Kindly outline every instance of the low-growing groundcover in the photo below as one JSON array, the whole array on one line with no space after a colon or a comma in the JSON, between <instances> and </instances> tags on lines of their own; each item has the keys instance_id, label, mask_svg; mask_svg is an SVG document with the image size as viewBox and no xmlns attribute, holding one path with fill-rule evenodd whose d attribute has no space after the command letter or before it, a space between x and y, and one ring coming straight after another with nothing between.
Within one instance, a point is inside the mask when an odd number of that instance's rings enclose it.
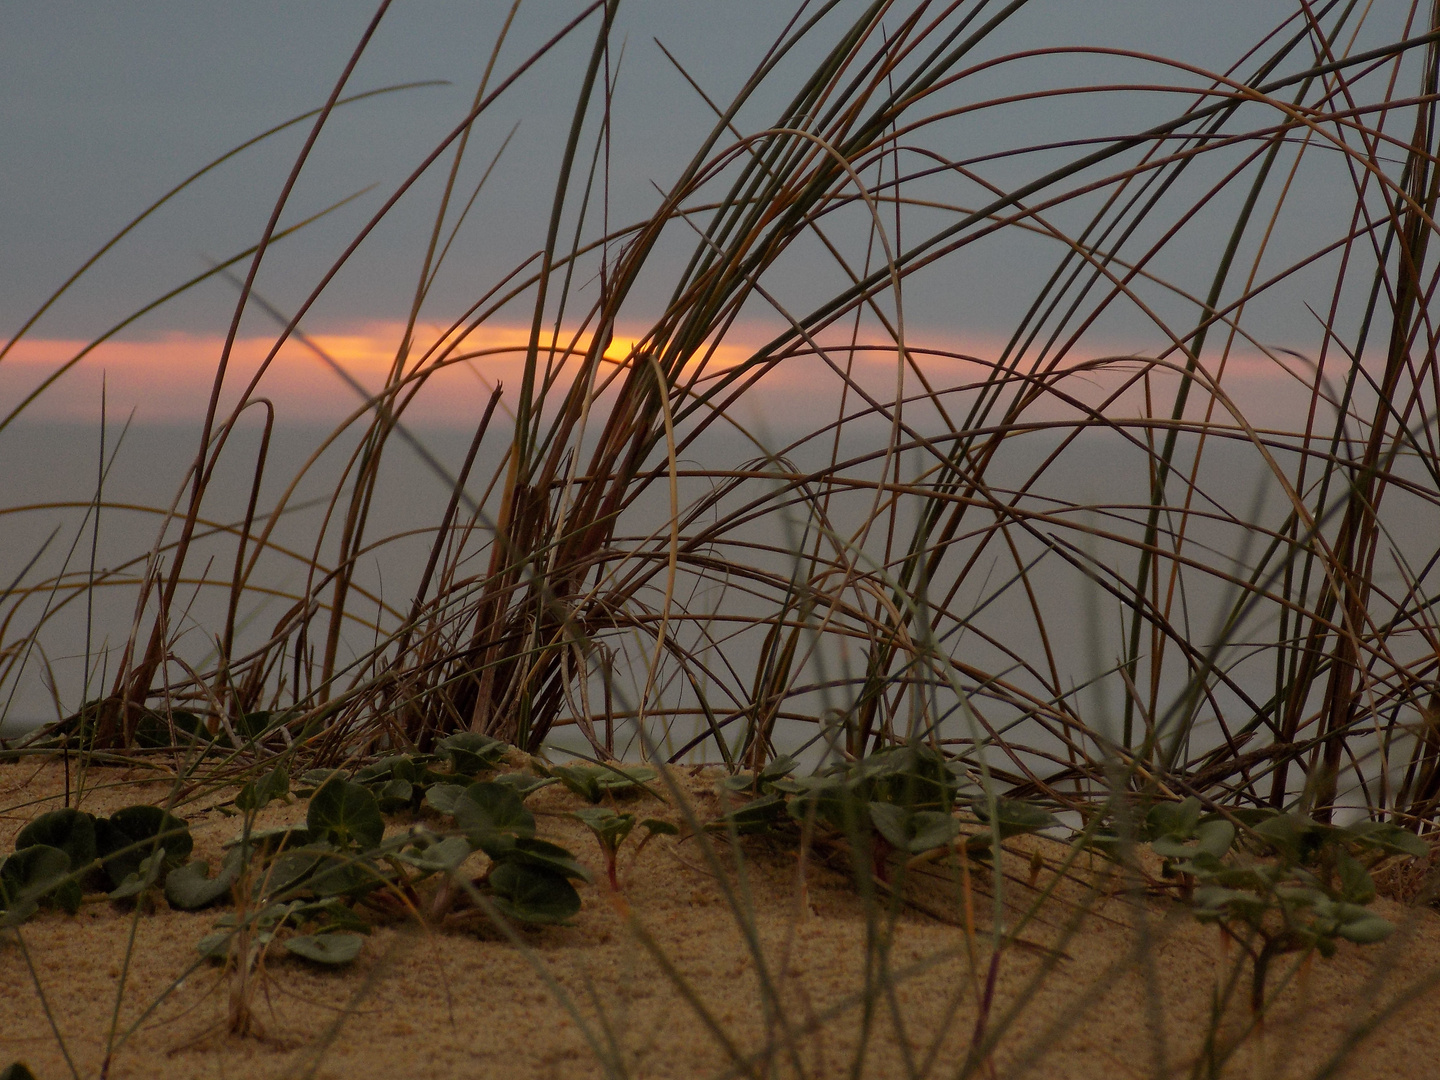
<instances>
[{"instance_id":1,"label":"low-growing groundcover","mask_svg":"<svg viewBox=\"0 0 1440 1080\"><path fill-rule=\"evenodd\" d=\"M1192 804L1171 803L1144 818L1131 861L1148 885L1129 893L1103 833L1056 876L1073 849L1012 823L1026 812L1004 807L1001 895L975 814L953 816L950 850L966 847L969 894L957 893L936 849L886 854L873 893L858 885L848 845L939 835L937 813L893 797L906 770L885 762L818 780L776 773L720 783L721 773L668 773L708 841L664 835L688 816L665 784L610 793L603 804L527 770L482 774L491 809L392 809L372 818L386 774L297 777L287 797L272 777L173 806L193 845L166 880L166 893L217 881L245 832L270 875L250 913L247 1034L230 1032L241 966L203 958L195 947L209 936L233 950L241 913L227 898L194 912L162 899L154 884L111 902L92 881L75 915L47 899L0 946L0 983L11 989L0 1047L41 1077L95 1074L112 1046L109 1076L381 1076L425 1070L437 1075L842 1075L859 1059L864 1076L957 1075L979 1040L996 1075L1117 1076L1316 1076L1354 1034L1364 1038L1335 1076L1427 1076L1437 1024L1440 922L1428 908L1379 897L1359 908L1397 927L1387 941L1360 946L1335 933L1331 959L1280 951L1271 963L1263 1024L1253 1018L1242 926L1222 933L1193 914L1218 908L1195 864L1211 833ZM581 907L551 923L511 921L513 937L495 929L469 900L438 919L353 901L364 867L395 884L388 854L405 867L418 906L436 901L446 835L468 829L502 856L473 855L478 897L511 902L478 868L508 866L504 851L525 846L527 817L546 856L564 865ZM60 839L53 811L65 789L62 763L30 760L0 766L4 851L41 821ZM141 771L91 767L83 809L105 821L129 806L164 805L174 785ZM805 801L833 795L836 782L863 787L868 821L863 838L818 823L804 840ZM327 898L281 881L280 870L344 850L355 853ZM737 838L731 830L747 803L779 792L793 810ZM1299 835L1293 842L1365 863L1379 836L1339 845ZM1297 850L1275 889L1309 873L1320 890L1323 867ZM992 946L997 915L1014 936L998 953ZM1417 873L1407 855L1386 856L1381 876L1402 864ZM618 894L607 883L607 853L613 854Z\"/></svg>"}]
</instances>

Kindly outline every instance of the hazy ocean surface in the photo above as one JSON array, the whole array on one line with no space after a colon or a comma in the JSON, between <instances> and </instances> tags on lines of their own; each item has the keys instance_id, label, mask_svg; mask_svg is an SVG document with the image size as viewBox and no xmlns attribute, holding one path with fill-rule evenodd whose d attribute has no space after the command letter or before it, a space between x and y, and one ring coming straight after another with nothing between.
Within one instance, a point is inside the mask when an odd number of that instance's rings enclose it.
<instances>
[{"instance_id":1,"label":"hazy ocean surface","mask_svg":"<svg viewBox=\"0 0 1440 1080\"><path fill-rule=\"evenodd\" d=\"M74 710L82 700L110 690L121 646L136 620L137 581L196 448L197 429L157 425L107 430L107 461L98 531L90 508L100 476L100 431L96 426L29 423L0 432L5 465L0 481L4 543L0 547L0 580L32 589L5 629L7 645L45 619L19 679L4 687L7 734ZM1014 549L991 542L957 590L953 610L976 614L939 646L980 669L1017 676L1014 654L1047 671L1053 661L1061 684L1089 696L1091 714L1115 715L1124 687L1113 677L1085 690L1095 674L1113 668L1123 649L1127 624L1118 598L1091 578L1114 574L1114 585L1133 581L1136 554L1102 535L1137 537L1151 478L1145 453L1113 433L1085 434L1032 476L1060 444L1057 434L1039 433L1009 440L984 478L997 498L1032 480L1011 533ZM305 583L322 522L332 515L319 558L331 561L348 498L332 509L329 500L356 450L356 436L340 438L301 473L329 431L292 425L274 431L258 504L268 510L293 486L270 541L278 548L261 558L251 583L271 592L249 596L241 610L240 642L264 640ZM371 546L358 560L353 611L390 628L409 606L451 489L409 445L392 438L365 531ZM1236 524L1238 518L1278 528L1289 504L1251 446L1215 441L1204 451L1195 506L1210 516L1188 525L1189 555L1197 561L1242 574L1265 545ZM229 582L235 560L234 536L202 537L190 557L174 632L191 663L204 664L223 621L228 591L211 583ZM1389 589L1402 582L1401 565L1423 566L1434 550L1434 512L1422 500L1394 491L1384 505L1388 550L1376 578ZM222 456L201 517L223 525L241 521L251 489L261 432L246 427ZM1203 648L1236 595L1233 588L1210 576L1187 569L1174 594L1172 620ZM716 429L684 456L680 469L739 469L760 454L746 439ZM813 539L802 507L741 525L733 538L792 549ZM659 481L621 518L621 536L665 535L669 487ZM872 486L831 500L829 546L852 535L877 498ZM447 472L457 472L471 434L457 429L425 429L415 435ZM714 649L737 683L750 685L759 653L760 636L742 634ZM681 601L742 614L766 611L766 601L709 584ZM812 658L810 678L856 670L863 657L853 641ZM468 494L478 502L509 437L495 431L474 466ZM1236 659L1235 676L1261 701L1273 687L1273 666ZM861 455L885 443L886 428L848 430L840 457ZM711 517L776 489L778 481L754 479L723 500ZM795 559L733 547L727 554L789 576ZM876 527L852 554L860 565L882 558L888 530ZM823 465L829 444L795 450L788 463L801 471ZM895 549L902 552L917 516L903 498L896 513ZM1273 638L1273 609L1241 625L1235 637ZM355 656L376 640L374 628L349 627L345 648ZM795 697L790 707L815 712L845 701L814 693ZM680 486L682 508L708 491L714 480L684 479ZM901 476L912 479L934 463L916 450L902 459ZM1172 697L1184 687L1181 665L1168 660L1163 684ZM63 572L67 587L90 580L93 548L95 591L50 587ZM976 507L966 528L994 524L994 512ZM963 537L947 564L959 567L974 542ZM1032 603L1042 610L1049 642L1036 633ZM1029 593L1016 579L1016 557L1028 567ZM1279 466L1293 475L1295 457L1277 452ZM1219 707L1238 708L1236 695L1220 692ZM1194 440L1187 441L1179 458L1187 471ZM878 476L878 464L853 469L857 476ZM782 429L768 435L776 448L788 441ZM954 578L930 583L936 593L951 586Z\"/></svg>"}]
</instances>

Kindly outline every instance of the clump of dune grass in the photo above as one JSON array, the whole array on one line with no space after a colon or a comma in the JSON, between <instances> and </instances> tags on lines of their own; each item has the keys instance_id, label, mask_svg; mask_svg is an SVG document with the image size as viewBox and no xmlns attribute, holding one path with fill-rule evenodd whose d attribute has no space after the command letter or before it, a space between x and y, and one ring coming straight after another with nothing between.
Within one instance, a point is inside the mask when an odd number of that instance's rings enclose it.
<instances>
[{"instance_id":1,"label":"clump of dune grass","mask_svg":"<svg viewBox=\"0 0 1440 1080\"><path fill-rule=\"evenodd\" d=\"M1435 517L1440 495L1433 290L1438 16L1427 8L1303 5L1218 73L1172 58L1050 42L1030 5L892 3L803 5L733 99L710 100L715 123L683 149L648 218L617 225L608 205L611 106L621 79L615 2L578 7L558 39L589 42L548 216L527 262L497 274L465 310L436 312L427 295L450 249L486 227L465 215L484 141L476 124L552 46L509 68L502 28L472 103L307 296L261 301L253 284L272 245L304 241L288 197L329 117L355 95L349 77L369 32L309 125L310 135L256 244L183 288L234 266L240 291L192 466L152 548L121 567L27 571L6 593L0 680L34 679L50 618L103 588L133 593L133 623L108 629L102 693L57 687L63 715L30 746L109 754L185 754L199 729L227 732L231 751L202 767L243 779L282 751L324 768L476 731L533 753L559 745L598 762L707 760L756 774L784 753L812 766L928 744L994 797L1025 800L1086 824L1193 797L1209 812L1293 811L1322 823L1363 817L1427 835L1440 803L1440 628L1435 620ZM308 551L280 550L272 539L294 493L262 504L268 441L286 403L264 400L264 368L226 414L227 360L243 314L263 302L281 324L272 360L376 225L430 173L446 177L389 377L324 442L349 455ZM451 489L412 595L387 601L365 575L369 559L402 538L372 535L383 471L414 433L406 418L447 368L485 360L485 330L522 307L530 316L518 381L479 399L469 450L447 474ZM968 310L950 327L907 318L906 296L952 290L1013 250L1032 286L992 352L967 352ZM244 518L207 517L213 473L253 412L265 419ZM794 370L828 419L778 444L754 417ZM224 612L199 649L180 630L198 593ZM1075 119L1073 135L1036 145L1010 116ZM1074 482L1075 463L1128 479L1099 500ZM961 1073L981 1076L1006 1025L991 1020ZM746 461L707 458L719 432L752 448ZM299 587L263 579L276 559L304 568ZM1267 397L1234 385L1257 366L1273 375ZM1150 119L1132 126L1114 101L1144 100ZM669 287L663 309L645 316L659 266ZM1089 74L1070 83L1045 67L1061 57ZM755 110L779 87L787 103L760 121ZM86 521L109 508L100 485Z\"/></svg>"}]
</instances>

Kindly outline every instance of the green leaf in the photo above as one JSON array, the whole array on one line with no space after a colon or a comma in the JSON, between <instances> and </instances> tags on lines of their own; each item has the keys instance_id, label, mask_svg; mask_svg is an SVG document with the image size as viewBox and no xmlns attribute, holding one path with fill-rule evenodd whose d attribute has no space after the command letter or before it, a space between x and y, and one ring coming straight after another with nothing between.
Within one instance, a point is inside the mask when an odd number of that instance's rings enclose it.
<instances>
[{"instance_id":1,"label":"green leaf","mask_svg":"<svg viewBox=\"0 0 1440 1080\"><path fill-rule=\"evenodd\" d=\"M295 792L301 796L310 796L327 782L333 779L346 777L344 770L329 768L306 770L295 784Z\"/></svg>"},{"instance_id":2,"label":"green leaf","mask_svg":"<svg viewBox=\"0 0 1440 1080\"><path fill-rule=\"evenodd\" d=\"M325 856L327 852L304 848L284 852L271 860L255 888L257 898L271 898L283 895L296 888L309 877Z\"/></svg>"},{"instance_id":3,"label":"green leaf","mask_svg":"<svg viewBox=\"0 0 1440 1080\"><path fill-rule=\"evenodd\" d=\"M95 821L97 849L112 887L118 888L131 877L139 874L141 863L159 847L164 847L169 866L177 866L183 863L193 850L193 842L186 822L156 806L137 805L125 808L107 818Z\"/></svg>"},{"instance_id":4,"label":"green leaf","mask_svg":"<svg viewBox=\"0 0 1440 1080\"><path fill-rule=\"evenodd\" d=\"M1367 846L1375 847L1395 853L1401 853L1420 858L1428 857L1431 845L1415 834L1393 823L1362 820L1352 824L1344 830L1350 839Z\"/></svg>"},{"instance_id":5,"label":"green leaf","mask_svg":"<svg viewBox=\"0 0 1440 1080\"><path fill-rule=\"evenodd\" d=\"M78 909L81 896L78 884L71 878L70 858L62 849L43 844L33 844L16 852L0 863L0 902L9 917L4 922L10 926L28 917L41 901L53 902L72 913Z\"/></svg>"},{"instance_id":6,"label":"green leaf","mask_svg":"<svg viewBox=\"0 0 1440 1080\"><path fill-rule=\"evenodd\" d=\"M372 932L372 928L354 909L338 898L329 898L302 904L295 908L292 915L292 921L298 924L311 922L323 924L323 933L331 933L341 930L367 935Z\"/></svg>"},{"instance_id":7,"label":"green leaf","mask_svg":"<svg viewBox=\"0 0 1440 1080\"><path fill-rule=\"evenodd\" d=\"M995 801L995 824L1002 839L1024 833L1030 833L1059 826L1059 821L1052 813L1038 806L1019 800L1001 798ZM989 811L984 801L975 803L975 812L982 821L990 823Z\"/></svg>"},{"instance_id":8,"label":"green leaf","mask_svg":"<svg viewBox=\"0 0 1440 1080\"><path fill-rule=\"evenodd\" d=\"M295 849L310 842L309 830L305 826L298 824L288 824L265 829L251 830L248 834L243 831L224 842L224 847L232 848L247 842L252 850L263 853L274 853L286 849Z\"/></svg>"},{"instance_id":9,"label":"green leaf","mask_svg":"<svg viewBox=\"0 0 1440 1080\"><path fill-rule=\"evenodd\" d=\"M788 775L794 771L798 763L792 755L780 755L767 764L758 775L758 779L762 784L776 781Z\"/></svg>"},{"instance_id":10,"label":"green leaf","mask_svg":"<svg viewBox=\"0 0 1440 1080\"><path fill-rule=\"evenodd\" d=\"M381 788L378 794L378 800L382 809L394 811L411 805L414 794L414 786L409 780L398 778L389 781Z\"/></svg>"},{"instance_id":11,"label":"green leaf","mask_svg":"<svg viewBox=\"0 0 1440 1080\"><path fill-rule=\"evenodd\" d=\"M1367 904L1376 897L1376 887L1366 868L1342 847L1336 852L1336 868L1340 882L1340 891L1345 900L1357 904Z\"/></svg>"},{"instance_id":12,"label":"green leaf","mask_svg":"<svg viewBox=\"0 0 1440 1080\"><path fill-rule=\"evenodd\" d=\"M707 829L714 831L727 831L732 828L740 835L767 830L777 824L786 815L786 801L780 794L769 794L741 805L707 824Z\"/></svg>"},{"instance_id":13,"label":"green leaf","mask_svg":"<svg viewBox=\"0 0 1440 1080\"><path fill-rule=\"evenodd\" d=\"M269 710L258 710L243 714L231 721L231 726L242 746L247 745L260 738L286 720L291 715L288 710L273 712Z\"/></svg>"},{"instance_id":14,"label":"green leaf","mask_svg":"<svg viewBox=\"0 0 1440 1080\"><path fill-rule=\"evenodd\" d=\"M905 849L912 854L917 854L947 846L958 836L960 829L959 823L951 814L935 811L917 811L909 823L910 837Z\"/></svg>"},{"instance_id":15,"label":"green leaf","mask_svg":"<svg viewBox=\"0 0 1440 1080\"><path fill-rule=\"evenodd\" d=\"M1306 863L1318 852L1328 839L1341 831L1332 826L1324 825L1300 814L1288 813L1275 816L1261 822L1254 827L1254 833L1275 849L1283 859L1293 863Z\"/></svg>"},{"instance_id":16,"label":"green leaf","mask_svg":"<svg viewBox=\"0 0 1440 1080\"><path fill-rule=\"evenodd\" d=\"M306 889L320 896L355 896L371 891L385 883L386 876L375 864L365 859L339 853L329 853L320 855L314 871L305 883Z\"/></svg>"},{"instance_id":17,"label":"green leaf","mask_svg":"<svg viewBox=\"0 0 1440 1080\"><path fill-rule=\"evenodd\" d=\"M1394 924L1383 918L1367 913L1364 917L1340 924L1336 931L1337 935L1357 944L1372 944L1385 940L1396 930Z\"/></svg>"},{"instance_id":18,"label":"green leaf","mask_svg":"<svg viewBox=\"0 0 1440 1080\"><path fill-rule=\"evenodd\" d=\"M572 816L587 826L601 844L612 851L618 849L635 825L635 818L633 814L621 814L609 808L590 807L572 812Z\"/></svg>"},{"instance_id":19,"label":"green leaf","mask_svg":"<svg viewBox=\"0 0 1440 1080\"><path fill-rule=\"evenodd\" d=\"M229 895L243 865L241 849L233 849L214 878L209 877L209 862L199 859L170 872L165 881L165 897L172 907L187 911L201 909Z\"/></svg>"},{"instance_id":20,"label":"green leaf","mask_svg":"<svg viewBox=\"0 0 1440 1080\"><path fill-rule=\"evenodd\" d=\"M244 785L235 800L236 807L243 811L258 811L276 799L283 799L290 791L290 782L288 770L282 765L277 765L273 770L257 781L251 781Z\"/></svg>"},{"instance_id":21,"label":"green leaf","mask_svg":"<svg viewBox=\"0 0 1440 1080\"><path fill-rule=\"evenodd\" d=\"M235 935L233 930L218 930L206 935L200 939L196 946L198 952L207 959L218 961L225 961L230 954Z\"/></svg>"},{"instance_id":22,"label":"green leaf","mask_svg":"<svg viewBox=\"0 0 1440 1080\"><path fill-rule=\"evenodd\" d=\"M36 845L44 845L62 850L68 856L70 869L76 871L83 870L96 860L97 854L94 816L71 808L66 808L45 813L20 830L15 841L16 851Z\"/></svg>"},{"instance_id":23,"label":"green leaf","mask_svg":"<svg viewBox=\"0 0 1440 1080\"><path fill-rule=\"evenodd\" d=\"M212 737L204 721L193 713L177 710L165 714L147 709L140 717L135 732L136 745L145 748L164 748L211 741Z\"/></svg>"},{"instance_id":24,"label":"green leaf","mask_svg":"<svg viewBox=\"0 0 1440 1080\"><path fill-rule=\"evenodd\" d=\"M661 819L647 818L638 823L652 835L679 835L680 831L679 827L667 821Z\"/></svg>"},{"instance_id":25,"label":"green leaf","mask_svg":"<svg viewBox=\"0 0 1440 1080\"><path fill-rule=\"evenodd\" d=\"M517 795L523 800L536 791L557 782L555 777L541 777L519 772L503 774L494 778L493 782L514 789Z\"/></svg>"},{"instance_id":26,"label":"green leaf","mask_svg":"<svg viewBox=\"0 0 1440 1080\"><path fill-rule=\"evenodd\" d=\"M1155 804L1147 811L1143 833L1147 839L1155 840L1165 837L1171 837L1183 840L1191 838L1195 833L1202 810L1199 800L1192 796L1180 802L1163 802Z\"/></svg>"},{"instance_id":27,"label":"green leaf","mask_svg":"<svg viewBox=\"0 0 1440 1080\"><path fill-rule=\"evenodd\" d=\"M454 871L471 853L472 849L466 837L448 837L443 839L437 839L425 845L408 849L398 853L396 857L427 873Z\"/></svg>"},{"instance_id":28,"label":"green leaf","mask_svg":"<svg viewBox=\"0 0 1440 1080\"><path fill-rule=\"evenodd\" d=\"M904 850L908 846L909 836L907 814L904 808L890 803L870 802L867 807L870 818L876 830L894 847Z\"/></svg>"},{"instance_id":29,"label":"green leaf","mask_svg":"<svg viewBox=\"0 0 1440 1080\"><path fill-rule=\"evenodd\" d=\"M317 963L329 965L340 965L350 963L359 955L364 939L359 934L344 932L335 932L310 935L293 936L284 940L283 945L290 953Z\"/></svg>"},{"instance_id":30,"label":"green leaf","mask_svg":"<svg viewBox=\"0 0 1440 1080\"><path fill-rule=\"evenodd\" d=\"M456 801L463 795L466 789L462 785L447 783L440 783L427 788L424 802L439 813L453 815Z\"/></svg>"},{"instance_id":31,"label":"green leaf","mask_svg":"<svg viewBox=\"0 0 1440 1080\"><path fill-rule=\"evenodd\" d=\"M603 794L593 767L574 765L570 766L556 766L551 770L554 777L559 779L572 792L593 803L599 803Z\"/></svg>"},{"instance_id":32,"label":"green leaf","mask_svg":"<svg viewBox=\"0 0 1440 1080\"><path fill-rule=\"evenodd\" d=\"M486 839L497 835L534 836L535 818L525 807L513 788L490 782L479 782L470 786L456 802L453 813L458 826L470 836L472 843L479 845Z\"/></svg>"},{"instance_id":33,"label":"green leaf","mask_svg":"<svg viewBox=\"0 0 1440 1080\"><path fill-rule=\"evenodd\" d=\"M589 872L577 862L570 851L558 845L535 838L520 837L506 847L499 861L530 866L556 873L564 877L582 880L589 882L591 878Z\"/></svg>"},{"instance_id":34,"label":"green leaf","mask_svg":"<svg viewBox=\"0 0 1440 1080\"><path fill-rule=\"evenodd\" d=\"M655 779L658 775L655 769L647 766L617 766L586 763L577 763L569 765L552 767L551 773L575 793L594 803L598 803L606 792L616 793L628 791Z\"/></svg>"},{"instance_id":35,"label":"green leaf","mask_svg":"<svg viewBox=\"0 0 1440 1080\"><path fill-rule=\"evenodd\" d=\"M375 797L365 786L336 777L325 782L312 796L307 813L307 826L312 836L327 839L338 847L357 846L363 849L373 848L380 843L384 832L384 820Z\"/></svg>"},{"instance_id":36,"label":"green leaf","mask_svg":"<svg viewBox=\"0 0 1440 1080\"><path fill-rule=\"evenodd\" d=\"M1236 833L1232 823L1224 819L1217 818L1199 824L1195 830L1198 850L1218 860L1226 855L1233 843Z\"/></svg>"},{"instance_id":37,"label":"green leaf","mask_svg":"<svg viewBox=\"0 0 1440 1080\"><path fill-rule=\"evenodd\" d=\"M450 761L454 772L468 776L494 768L502 762L510 748L506 742L475 732L458 732L436 743L436 752Z\"/></svg>"},{"instance_id":38,"label":"green leaf","mask_svg":"<svg viewBox=\"0 0 1440 1080\"><path fill-rule=\"evenodd\" d=\"M116 901L133 898L161 882L165 878L166 850L162 847L144 858L134 873L130 874L113 890L108 895L109 899Z\"/></svg>"},{"instance_id":39,"label":"green leaf","mask_svg":"<svg viewBox=\"0 0 1440 1080\"><path fill-rule=\"evenodd\" d=\"M413 782L420 780L422 771L413 758L407 754L389 756L359 770L353 778L355 782L369 786L397 779Z\"/></svg>"},{"instance_id":40,"label":"green leaf","mask_svg":"<svg viewBox=\"0 0 1440 1080\"><path fill-rule=\"evenodd\" d=\"M506 915L518 921L539 924L563 923L580 912L581 904L579 895L564 876L528 864L508 861L497 866L488 878L496 906Z\"/></svg>"}]
</instances>

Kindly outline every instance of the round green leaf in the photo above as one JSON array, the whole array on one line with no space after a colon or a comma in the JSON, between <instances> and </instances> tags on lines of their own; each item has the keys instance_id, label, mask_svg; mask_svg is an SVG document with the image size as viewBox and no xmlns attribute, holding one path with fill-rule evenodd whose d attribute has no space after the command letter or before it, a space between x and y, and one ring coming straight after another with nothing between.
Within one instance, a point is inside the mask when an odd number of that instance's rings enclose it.
<instances>
[{"instance_id":1,"label":"round green leaf","mask_svg":"<svg viewBox=\"0 0 1440 1080\"><path fill-rule=\"evenodd\" d=\"M1143 830L1146 838L1154 840L1169 836L1183 841L1194 836L1202 809L1199 799L1192 796L1180 802L1161 802L1156 804L1147 812Z\"/></svg>"},{"instance_id":2,"label":"round green leaf","mask_svg":"<svg viewBox=\"0 0 1440 1080\"><path fill-rule=\"evenodd\" d=\"M227 959L230 953L235 934L233 930L219 930L202 937L196 946L198 952L207 959L218 961L223 961Z\"/></svg>"},{"instance_id":3,"label":"round green leaf","mask_svg":"<svg viewBox=\"0 0 1440 1080\"><path fill-rule=\"evenodd\" d=\"M122 900L138 896L146 890L161 883L167 877L166 870L168 864L166 849L162 847L146 856L134 873L130 874L114 889L108 895L111 900Z\"/></svg>"},{"instance_id":4,"label":"round green leaf","mask_svg":"<svg viewBox=\"0 0 1440 1080\"><path fill-rule=\"evenodd\" d=\"M593 803L597 803L601 800L603 793L592 766L573 765L571 766L556 766L551 770L554 777L558 778L571 791Z\"/></svg>"},{"instance_id":5,"label":"round green leaf","mask_svg":"<svg viewBox=\"0 0 1440 1080\"><path fill-rule=\"evenodd\" d=\"M353 778L355 782L374 788L395 781L419 782L424 771L409 754L402 754L383 758L376 762L359 770Z\"/></svg>"},{"instance_id":6,"label":"round green leaf","mask_svg":"<svg viewBox=\"0 0 1440 1080\"><path fill-rule=\"evenodd\" d=\"M328 781L337 778L343 778L347 775L343 770L326 768L308 770L301 775L295 786L296 793L302 796L311 795Z\"/></svg>"},{"instance_id":7,"label":"round green leaf","mask_svg":"<svg viewBox=\"0 0 1440 1080\"><path fill-rule=\"evenodd\" d=\"M572 853L563 847L540 839L520 837L501 856L503 861L526 865L561 874L565 877L591 881L589 872L576 861Z\"/></svg>"},{"instance_id":8,"label":"round green leaf","mask_svg":"<svg viewBox=\"0 0 1440 1080\"><path fill-rule=\"evenodd\" d=\"M519 921L538 924L562 923L580 912L581 904L579 895L564 876L522 863L505 862L495 868L488 879L496 905L506 915Z\"/></svg>"},{"instance_id":9,"label":"round green leaf","mask_svg":"<svg viewBox=\"0 0 1440 1080\"><path fill-rule=\"evenodd\" d=\"M363 849L373 848L380 843L384 832L384 820L375 796L364 786L334 776L325 782L312 796L307 813L307 826L312 836L327 839L338 847L357 846Z\"/></svg>"},{"instance_id":10,"label":"round green leaf","mask_svg":"<svg viewBox=\"0 0 1440 1080\"><path fill-rule=\"evenodd\" d=\"M911 854L918 854L949 845L960 832L959 822L949 814L936 811L919 811L914 814L909 826L911 835L906 848Z\"/></svg>"},{"instance_id":11,"label":"round green leaf","mask_svg":"<svg viewBox=\"0 0 1440 1080\"><path fill-rule=\"evenodd\" d=\"M516 836L534 836L535 818L524 806L518 794L511 787L489 782L480 782L470 786L455 803L453 813L458 826L470 836L473 842L478 844L486 838L504 834Z\"/></svg>"},{"instance_id":12,"label":"round green leaf","mask_svg":"<svg viewBox=\"0 0 1440 1080\"><path fill-rule=\"evenodd\" d=\"M209 863L204 860L195 861L170 872L165 881L165 897L172 907L182 910L198 910L228 896L242 866L241 852L237 848L230 853L220 871L214 878L209 877Z\"/></svg>"},{"instance_id":13,"label":"round green leaf","mask_svg":"<svg viewBox=\"0 0 1440 1080\"><path fill-rule=\"evenodd\" d=\"M457 836L441 839L422 847L412 848L400 852L396 857L428 873L453 871L470 855L472 849L466 838Z\"/></svg>"},{"instance_id":14,"label":"round green leaf","mask_svg":"<svg viewBox=\"0 0 1440 1080\"><path fill-rule=\"evenodd\" d=\"M903 850L908 845L909 839L907 812L903 807L890 803L872 801L867 805L868 813L875 830L893 846Z\"/></svg>"},{"instance_id":15,"label":"round green leaf","mask_svg":"<svg viewBox=\"0 0 1440 1080\"><path fill-rule=\"evenodd\" d=\"M397 778L389 781L382 786L378 793L378 801L383 809L396 810L410 805L414 795L414 786L410 780Z\"/></svg>"},{"instance_id":16,"label":"round green leaf","mask_svg":"<svg viewBox=\"0 0 1440 1080\"><path fill-rule=\"evenodd\" d=\"M7 912L30 909L41 900L52 899L68 910L77 909L80 897L79 888L70 876L70 857L61 849L43 844L33 844L16 852L0 863L0 904Z\"/></svg>"},{"instance_id":17,"label":"round green leaf","mask_svg":"<svg viewBox=\"0 0 1440 1080\"><path fill-rule=\"evenodd\" d=\"M328 853L320 856L315 870L306 883L306 888L321 896L351 896L366 893L382 885L385 879L379 868L367 860L337 853Z\"/></svg>"},{"instance_id":18,"label":"round green leaf","mask_svg":"<svg viewBox=\"0 0 1440 1080\"><path fill-rule=\"evenodd\" d=\"M141 863L158 848L165 848L167 863L172 866L180 865L191 853L193 842L186 822L156 806L137 805L125 808L107 818L95 821L97 848L112 886L117 889L130 878L139 874Z\"/></svg>"},{"instance_id":19,"label":"round green leaf","mask_svg":"<svg viewBox=\"0 0 1440 1080\"><path fill-rule=\"evenodd\" d=\"M523 800L536 791L557 782L554 777L541 777L521 772L515 772L501 775L494 778L493 782L514 789L518 796Z\"/></svg>"},{"instance_id":20,"label":"round green leaf","mask_svg":"<svg viewBox=\"0 0 1440 1080\"><path fill-rule=\"evenodd\" d=\"M436 752L450 761L455 773L469 776L496 767L504 758L509 749L508 743L476 732L458 732L436 743Z\"/></svg>"},{"instance_id":21,"label":"round green leaf","mask_svg":"<svg viewBox=\"0 0 1440 1080\"><path fill-rule=\"evenodd\" d=\"M329 965L339 965L351 962L359 955L364 938L357 934L344 932L293 936L283 942L285 948L293 954L314 962Z\"/></svg>"},{"instance_id":22,"label":"round green leaf","mask_svg":"<svg viewBox=\"0 0 1440 1080\"><path fill-rule=\"evenodd\" d=\"M45 813L19 831L15 841L16 850L43 844L66 852L72 870L81 870L90 865L97 857L94 816L72 808L66 808Z\"/></svg>"},{"instance_id":23,"label":"round green leaf","mask_svg":"<svg viewBox=\"0 0 1440 1080\"><path fill-rule=\"evenodd\" d=\"M300 885L316 867L325 853L321 851L301 849L284 852L270 860L256 885L256 897L273 897L282 895Z\"/></svg>"},{"instance_id":24,"label":"round green leaf","mask_svg":"<svg viewBox=\"0 0 1440 1080\"><path fill-rule=\"evenodd\" d=\"M258 780L249 782L241 789L235 800L236 807L243 811L259 810L274 800L283 798L288 794L290 787L288 771L282 764Z\"/></svg>"},{"instance_id":25,"label":"round green leaf","mask_svg":"<svg viewBox=\"0 0 1440 1080\"><path fill-rule=\"evenodd\" d=\"M448 783L439 783L433 785L426 790L425 801L431 808L442 814L453 814L456 801L464 795L465 787L461 785Z\"/></svg>"}]
</instances>

